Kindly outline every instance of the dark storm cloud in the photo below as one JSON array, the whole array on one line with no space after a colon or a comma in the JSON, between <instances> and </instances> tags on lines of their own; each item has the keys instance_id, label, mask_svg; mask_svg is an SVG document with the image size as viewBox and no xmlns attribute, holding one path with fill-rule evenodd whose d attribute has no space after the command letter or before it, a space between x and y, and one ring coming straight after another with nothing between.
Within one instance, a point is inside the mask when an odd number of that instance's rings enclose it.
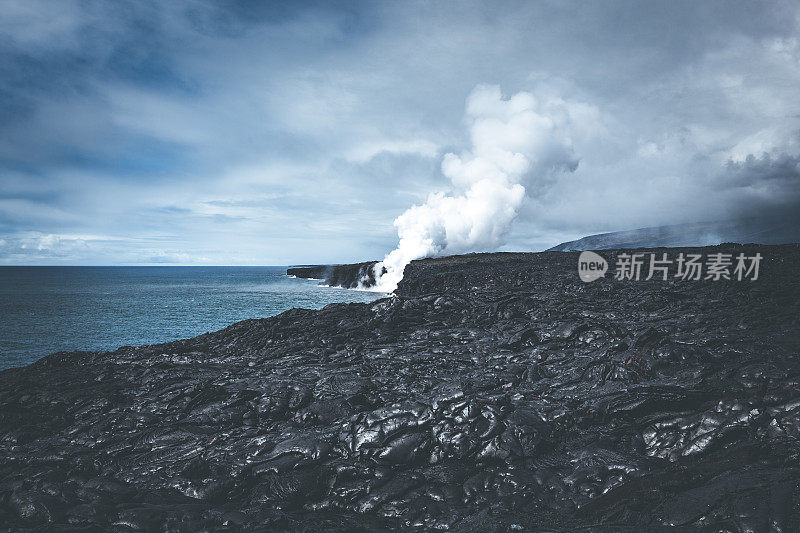
<instances>
[{"instance_id":1,"label":"dark storm cloud","mask_svg":"<svg viewBox=\"0 0 800 533\"><path fill-rule=\"evenodd\" d=\"M731 178L724 179L727 184L739 187L751 187L762 183L773 182L786 186L792 189L796 189L800 183L800 156L783 153L776 157L764 152L760 157L750 154L742 161L729 161L725 169L725 174Z\"/></svg>"},{"instance_id":2,"label":"dark storm cloud","mask_svg":"<svg viewBox=\"0 0 800 533\"><path fill-rule=\"evenodd\" d=\"M736 216L742 218L761 216L774 219L781 219L800 225L800 155L791 155L784 153L774 156L764 152L760 157L749 155L742 161L729 162L720 176L720 181L726 186L740 192Z\"/></svg>"},{"instance_id":3,"label":"dark storm cloud","mask_svg":"<svg viewBox=\"0 0 800 533\"><path fill-rule=\"evenodd\" d=\"M540 248L587 233L730 216L796 202L800 105L795 95L800 82L797 5L793 2L611 2L574 4L559 2L180 2L0 1L0 254L0 262L42 261L136 263L153 261L259 263L338 261L378 258L395 245L393 218L449 184L438 169L445 152L460 152L471 144L463 119L465 99L478 84L498 84L506 95L525 90L541 100L561 98L576 110L572 142L579 167L536 190L524 208L507 246Z\"/></svg>"}]
</instances>

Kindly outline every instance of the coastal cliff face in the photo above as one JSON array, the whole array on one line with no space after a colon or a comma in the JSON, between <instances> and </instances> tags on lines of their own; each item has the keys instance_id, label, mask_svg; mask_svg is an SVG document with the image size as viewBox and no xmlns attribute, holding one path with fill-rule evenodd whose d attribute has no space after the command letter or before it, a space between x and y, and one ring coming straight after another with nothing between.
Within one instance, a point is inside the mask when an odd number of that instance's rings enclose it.
<instances>
[{"instance_id":1,"label":"coastal cliff face","mask_svg":"<svg viewBox=\"0 0 800 533\"><path fill-rule=\"evenodd\" d=\"M36 531L55 526L112 530L328 530L445 529L459 531L560 530L652 530L797 531L800 526L800 246L696 248L695 253L762 254L759 280L645 281L602 279L583 284L577 276L578 253L478 254L411 262L395 295L369 304L332 304L319 311L294 309L272 318L239 322L220 331L177 342L99 353L56 353L28 367L0 372L0 523L4 528ZM603 253L611 261L619 252Z\"/></svg>"},{"instance_id":2,"label":"coastal cliff face","mask_svg":"<svg viewBox=\"0 0 800 533\"><path fill-rule=\"evenodd\" d=\"M375 283L375 276L373 268L377 261L371 261L362 263L338 265L316 265L297 267L292 267L287 269L287 274L298 278L315 279L323 280L328 285L334 287L354 288L363 287L372 287Z\"/></svg>"}]
</instances>

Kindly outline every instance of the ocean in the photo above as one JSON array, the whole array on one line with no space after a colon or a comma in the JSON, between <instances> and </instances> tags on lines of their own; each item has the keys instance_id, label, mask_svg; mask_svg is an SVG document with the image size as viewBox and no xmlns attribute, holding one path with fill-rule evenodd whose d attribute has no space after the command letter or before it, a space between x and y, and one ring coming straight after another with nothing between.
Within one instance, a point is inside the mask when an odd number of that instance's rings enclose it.
<instances>
[{"instance_id":1,"label":"ocean","mask_svg":"<svg viewBox=\"0 0 800 533\"><path fill-rule=\"evenodd\" d=\"M371 302L385 294L319 286L318 281L291 278L285 275L286 266L259 267L0 267L0 369L28 364L55 351L90 350L113 350L121 346L152 344L187 338L219 329L240 320L273 316L292 308L321 308L333 302Z\"/></svg>"}]
</instances>

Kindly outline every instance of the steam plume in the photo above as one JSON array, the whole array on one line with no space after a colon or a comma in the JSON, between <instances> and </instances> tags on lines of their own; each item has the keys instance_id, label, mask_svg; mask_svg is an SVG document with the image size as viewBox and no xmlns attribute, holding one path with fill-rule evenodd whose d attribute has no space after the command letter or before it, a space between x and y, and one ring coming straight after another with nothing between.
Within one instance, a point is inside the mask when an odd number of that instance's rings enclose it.
<instances>
[{"instance_id":1,"label":"steam plume","mask_svg":"<svg viewBox=\"0 0 800 533\"><path fill-rule=\"evenodd\" d=\"M449 194L438 192L430 195L424 204L412 206L393 221L399 236L399 245L374 267L376 283L373 289L392 293L402 278L405 266L414 259L496 249L501 245L526 196L526 191L540 191L557 172L574 171L579 163L573 152L571 111L576 109L575 105L559 99L538 100L532 93L520 92L505 100L498 86L479 86L467 97L466 120L470 128L472 148L459 154L449 153L444 156L441 167L443 173L452 183L453 189Z\"/></svg>"}]
</instances>

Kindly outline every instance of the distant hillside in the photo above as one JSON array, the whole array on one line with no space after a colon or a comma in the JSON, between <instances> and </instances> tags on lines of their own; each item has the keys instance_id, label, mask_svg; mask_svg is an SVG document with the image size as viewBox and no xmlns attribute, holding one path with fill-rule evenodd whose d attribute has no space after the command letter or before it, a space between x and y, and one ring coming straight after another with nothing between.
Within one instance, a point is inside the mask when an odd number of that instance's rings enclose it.
<instances>
[{"instance_id":1,"label":"distant hillside","mask_svg":"<svg viewBox=\"0 0 800 533\"><path fill-rule=\"evenodd\" d=\"M546 251L572 251L620 248L697 246L709 246L726 242L772 244L780 244L800 242L800 225L796 220L786 219L745 219L737 221L707 222L643 228L625 231L606 233L587 236L577 240L565 242L551 248Z\"/></svg>"}]
</instances>

